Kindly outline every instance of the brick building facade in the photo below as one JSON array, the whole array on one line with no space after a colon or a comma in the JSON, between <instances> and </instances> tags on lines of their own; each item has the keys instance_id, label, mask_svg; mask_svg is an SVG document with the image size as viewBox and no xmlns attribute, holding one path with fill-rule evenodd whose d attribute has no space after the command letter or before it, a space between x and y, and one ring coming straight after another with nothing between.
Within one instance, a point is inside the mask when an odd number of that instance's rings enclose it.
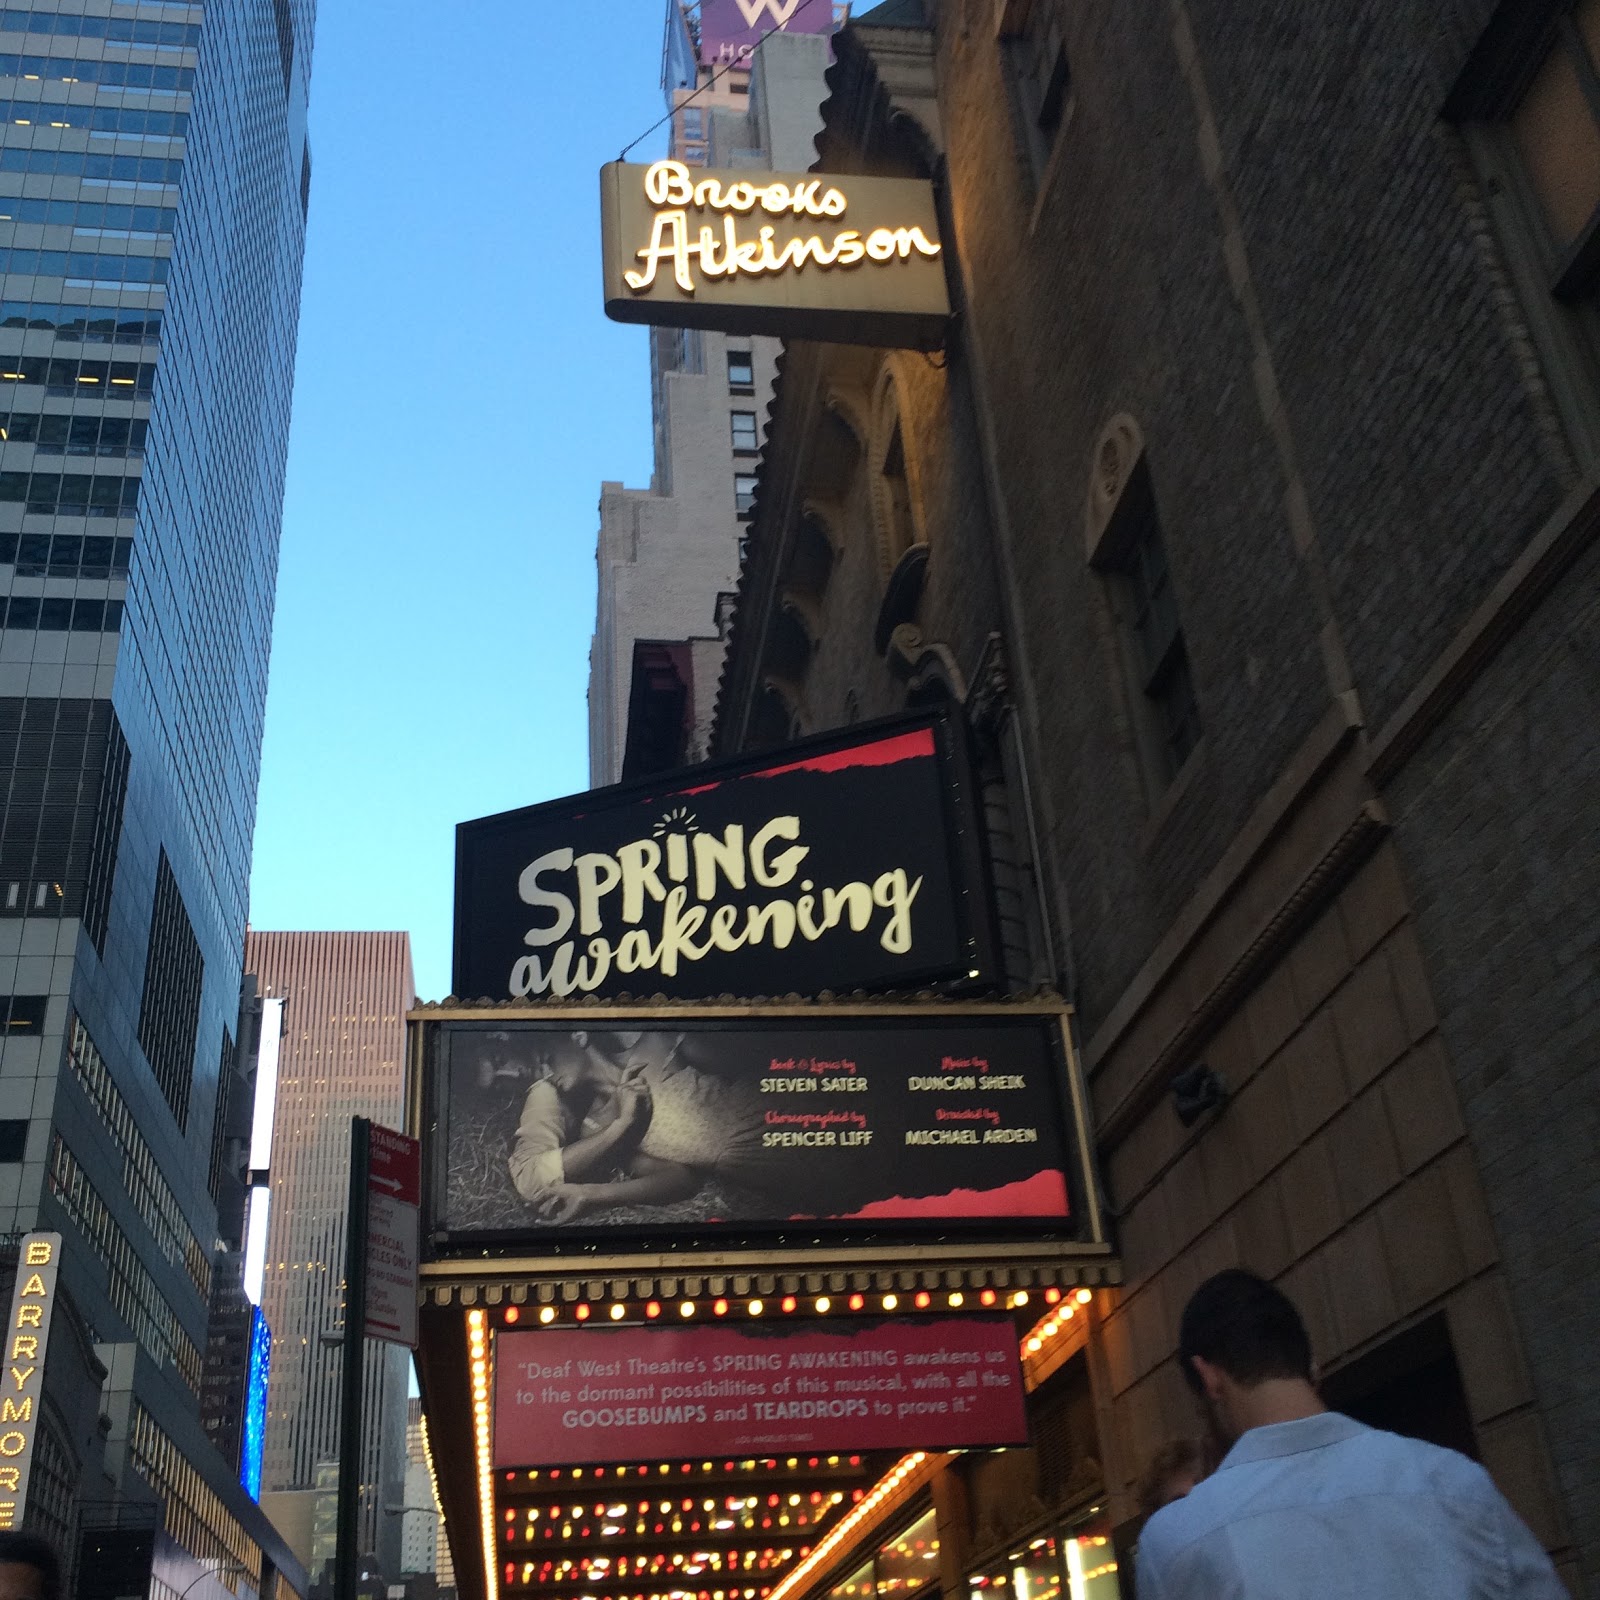
<instances>
[{"instance_id":1,"label":"brick building facade","mask_svg":"<svg viewBox=\"0 0 1600 1600\"><path fill-rule=\"evenodd\" d=\"M1600 81L1600 3L1237 5L1220 0L1136 0L1110 9L1045 0L890 0L840 34L819 146L822 170L930 177L939 195L956 314L941 354L791 342L783 358L718 709L713 753L728 754L930 700L962 705L978 749L1010 980L1059 983L1077 1007L1108 1202L1118 1219L1126 1283L1048 1357L1087 1374L1095 1421L1062 1471L1058 1439L933 1490L952 1584L1070 1494L1103 1494L1121 1523L1150 1452L1194 1423L1172 1355L1178 1311L1203 1275L1242 1262L1278 1279L1305 1311L1331 1398L1363 1417L1460 1445L1481 1457L1580 1593L1600 1587L1600 1479L1592 1307L1600 1298L1595 1002L1600 958L1600 552L1600 389L1596 357L1600 136L1578 84ZM1174 1116L1173 1077L1204 1064L1227 1091L1189 1127Z\"/></svg>"}]
</instances>

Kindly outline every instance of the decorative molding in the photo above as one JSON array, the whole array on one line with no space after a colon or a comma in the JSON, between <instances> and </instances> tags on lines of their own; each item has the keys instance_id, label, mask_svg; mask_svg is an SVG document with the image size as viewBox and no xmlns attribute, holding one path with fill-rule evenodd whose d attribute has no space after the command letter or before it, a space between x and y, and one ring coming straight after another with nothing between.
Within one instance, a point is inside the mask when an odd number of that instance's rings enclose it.
<instances>
[{"instance_id":1,"label":"decorative molding","mask_svg":"<svg viewBox=\"0 0 1600 1600\"><path fill-rule=\"evenodd\" d=\"M1366 769L1373 784L1381 789L1393 781L1422 744L1499 653L1554 586L1600 533L1600 479L1591 476L1574 490L1542 528L1369 746Z\"/></svg>"},{"instance_id":2,"label":"decorative molding","mask_svg":"<svg viewBox=\"0 0 1600 1600\"><path fill-rule=\"evenodd\" d=\"M1223 909L1254 864L1302 806L1329 768L1353 742L1360 728L1359 710L1352 695L1337 700L1287 763L1215 867L1196 890L1134 979L1129 983L1084 1049L1085 1070L1092 1076Z\"/></svg>"},{"instance_id":3,"label":"decorative molding","mask_svg":"<svg viewBox=\"0 0 1600 1600\"><path fill-rule=\"evenodd\" d=\"M437 1306L563 1305L610 1301L631 1305L653 1300L896 1293L1106 1287L1122 1282L1121 1266L1106 1247L1052 1243L987 1245L982 1260L973 1259L974 1246L898 1246L891 1252L853 1252L849 1249L718 1252L708 1258L667 1260L659 1270L642 1269L639 1260L592 1258L568 1265L548 1260L436 1260L423 1265L419 1304Z\"/></svg>"},{"instance_id":4,"label":"decorative molding","mask_svg":"<svg viewBox=\"0 0 1600 1600\"><path fill-rule=\"evenodd\" d=\"M1114 1148L1165 1095L1175 1073L1188 1063L1226 1018L1269 971L1372 852L1389 829L1389 820L1379 801L1369 799L1336 842L1301 879L1234 963L1192 1010L1180 1028L1101 1123L1098 1133L1102 1148Z\"/></svg>"},{"instance_id":5,"label":"decorative molding","mask_svg":"<svg viewBox=\"0 0 1600 1600\"><path fill-rule=\"evenodd\" d=\"M987 635L980 658L971 675L967 707L969 724L993 739L1014 711L1010 670L1003 637L998 631Z\"/></svg>"}]
</instances>

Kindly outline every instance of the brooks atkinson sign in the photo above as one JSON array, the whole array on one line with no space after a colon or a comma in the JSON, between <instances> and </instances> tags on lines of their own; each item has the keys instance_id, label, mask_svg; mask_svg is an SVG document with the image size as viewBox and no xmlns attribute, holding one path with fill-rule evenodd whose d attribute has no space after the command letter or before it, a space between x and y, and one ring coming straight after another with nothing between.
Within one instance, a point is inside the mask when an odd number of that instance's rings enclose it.
<instances>
[{"instance_id":1,"label":"brooks atkinson sign","mask_svg":"<svg viewBox=\"0 0 1600 1600\"><path fill-rule=\"evenodd\" d=\"M695 169L666 159L649 166L613 162L601 170L606 312L613 320L894 346L937 347L951 311L932 186L921 180Z\"/></svg>"},{"instance_id":2,"label":"brooks atkinson sign","mask_svg":"<svg viewBox=\"0 0 1600 1600\"><path fill-rule=\"evenodd\" d=\"M463 998L522 999L668 994L675 997L752 996L886 988L988 975L990 938L980 850L954 728L938 718L919 717L796 746L755 759L698 767L648 784L616 787L465 824L458 829L454 992Z\"/></svg>"}]
</instances>

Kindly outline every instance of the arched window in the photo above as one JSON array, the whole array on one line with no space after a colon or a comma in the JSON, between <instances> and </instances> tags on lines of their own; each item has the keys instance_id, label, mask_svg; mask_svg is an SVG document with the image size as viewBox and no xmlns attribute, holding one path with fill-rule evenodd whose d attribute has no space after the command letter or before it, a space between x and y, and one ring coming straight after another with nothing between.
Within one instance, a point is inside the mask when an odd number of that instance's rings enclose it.
<instances>
[{"instance_id":1,"label":"arched window","mask_svg":"<svg viewBox=\"0 0 1600 1600\"><path fill-rule=\"evenodd\" d=\"M1191 667L1142 433L1131 417L1115 417L1100 438L1092 465L1086 526L1088 563L1101 577L1115 622L1135 733L1152 797L1164 792L1198 744L1202 730Z\"/></svg>"}]
</instances>

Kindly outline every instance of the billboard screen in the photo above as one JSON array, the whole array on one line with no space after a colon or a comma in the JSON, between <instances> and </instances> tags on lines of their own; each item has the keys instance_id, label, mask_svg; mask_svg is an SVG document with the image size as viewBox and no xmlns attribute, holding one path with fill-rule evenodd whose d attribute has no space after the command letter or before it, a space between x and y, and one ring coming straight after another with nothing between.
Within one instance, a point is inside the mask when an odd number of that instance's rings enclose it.
<instances>
[{"instance_id":1,"label":"billboard screen","mask_svg":"<svg viewBox=\"0 0 1600 1600\"><path fill-rule=\"evenodd\" d=\"M925 714L805 742L757 757L700 766L646 783L617 786L464 824L458 828L453 992L464 999L604 998L624 993L690 998L872 990L985 978L992 963L988 896L969 779L955 726Z\"/></svg>"},{"instance_id":2,"label":"billboard screen","mask_svg":"<svg viewBox=\"0 0 1600 1600\"><path fill-rule=\"evenodd\" d=\"M500 1332L496 1352L494 1451L497 1469L680 1459L742 1451L955 1449L1027 1445L1028 1437L1016 1329L1005 1316L969 1316L857 1323L837 1331L718 1326L626 1330Z\"/></svg>"},{"instance_id":3,"label":"billboard screen","mask_svg":"<svg viewBox=\"0 0 1600 1600\"><path fill-rule=\"evenodd\" d=\"M1064 1117L1065 1041L1060 1013L897 1009L885 1015L815 1006L770 1013L602 1012L593 1024L553 1015L437 1023L426 1068L432 1098L431 1229L436 1244L506 1243L537 1249L549 1240L716 1233L769 1234L803 1224L809 1235L860 1235L1077 1230L1081 1142Z\"/></svg>"},{"instance_id":4,"label":"billboard screen","mask_svg":"<svg viewBox=\"0 0 1600 1600\"><path fill-rule=\"evenodd\" d=\"M259 1502L260 1497L272 1338L270 1327L259 1305L252 1305L240 1461L240 1482L252 1500Z\"/></svg>"},{"instance_id":5,"label":"billboard screen","mask_svg":"<svg viewBox=\"0 0 1600 1600\"><path fill-rule=\"evenodd\" d=\"M701 63L714 68L748 66L754 50L764 36L773 31L829 35L836 25L834 0L702 0L699 18Z\"/></svg>"}]
</instances>

